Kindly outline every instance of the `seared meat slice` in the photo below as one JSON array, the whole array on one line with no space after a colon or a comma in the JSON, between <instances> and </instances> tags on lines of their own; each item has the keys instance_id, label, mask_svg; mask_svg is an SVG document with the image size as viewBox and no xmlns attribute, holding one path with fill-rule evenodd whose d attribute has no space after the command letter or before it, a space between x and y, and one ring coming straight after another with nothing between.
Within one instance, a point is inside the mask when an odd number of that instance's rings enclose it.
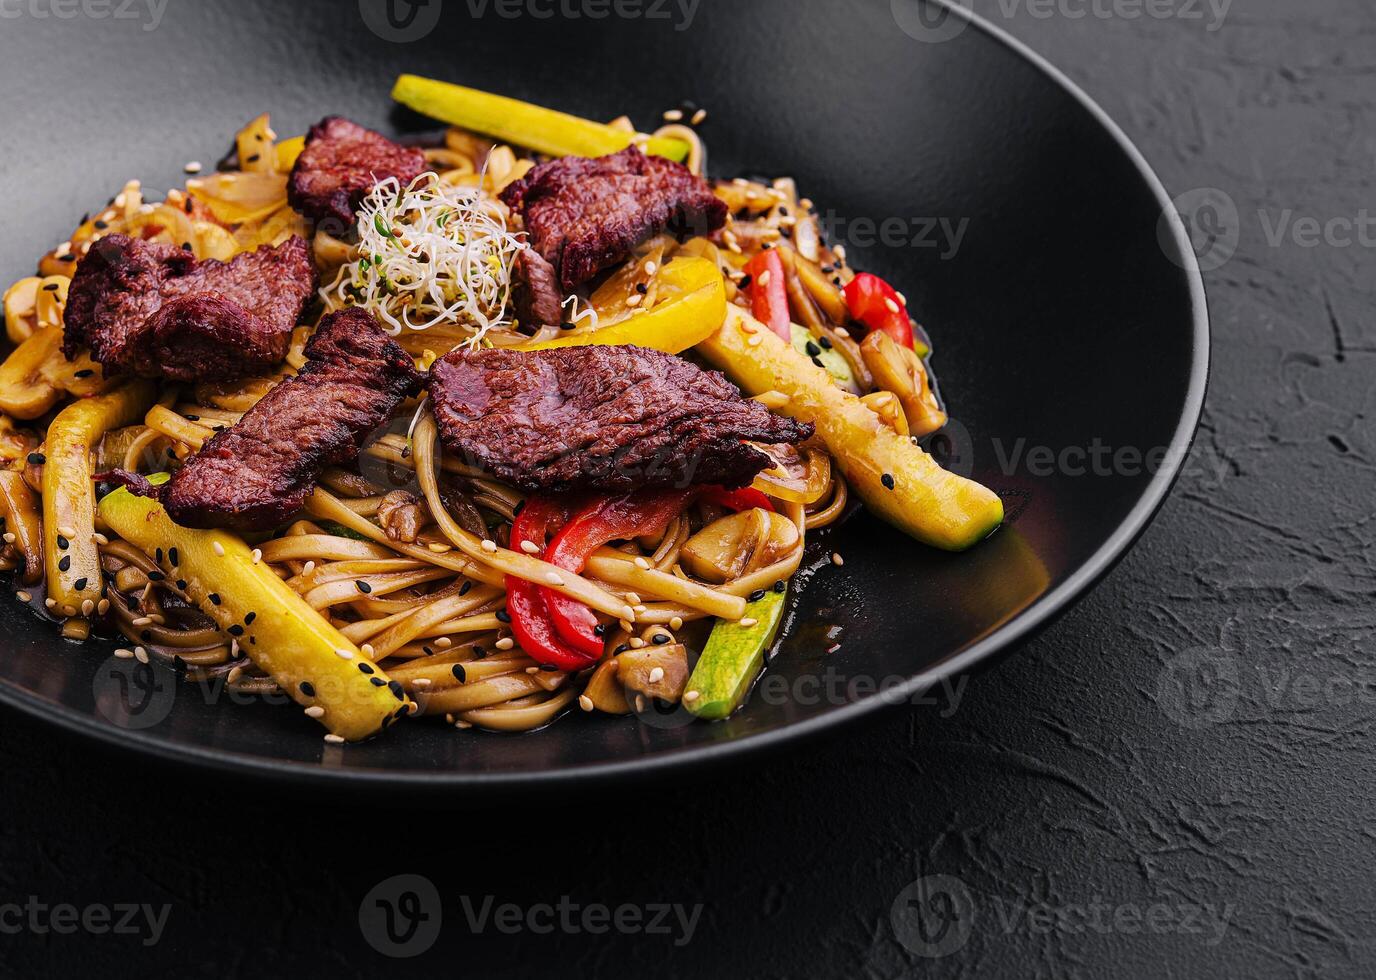
<instances>
[{"instance_id":1,"label":"seared meat slice","mask_svg":"<svg viewBox=\"0 0 1376 980\"><path fill-rule=\"evenodd\" d=\"M288 184L288 200L293 208L310 218L330 225L327 229L338 235L354 226L356 209L363 197L381 181L395 176L403 187L427 169L423 150L400 145L378 133L339 116L329 116L309 129L304 147L291 172Z\"/></svg>"},{"instance_id":2,"label":"seared meat slice","mask_svg":"<svg viewBox=\"0 0 1376 980\"><path fill-rule=\"evenodd\" d=\"M161 489L162 502L175 522L189 527L257 530L275 527L300 509L324 467L353 460L371 434L387 422L403 399L418 390L419 377L411 357L386 335L371 314L355 307L327 315L305 348L307 363L297 375L273 387L238 423L211 438Z\"/></svg>"},{"instance_id":3,"label":"seared meat slice","mask_svg":"<svg viewBox=\"0 0 1376 980\"><path fill-rule=\"evenodd\" d=\"M85 345L109 375L128 374L185 381L225 381L265 371L285 357L293 327L316 287L316 274L308 244L298 237L223 261L199 261L183 249L112 234L97 241L81 261L71 284L64 320L63 352L70 360Z\"/></svg>"},{"instance_id":4,"label":"seared meat slice","mask_svg":"<svg viewBox=\"0 0 1376 980\"><path fill-rule=\"evenodd\" d=\"M812 425L773 415L757 402L746 400L720 373L705 371L675 356L637 346L586 346L523 352L499 348L453 351L433 364L429 386L440 436L447 450L526 491L566 491L587 488L620 491L643 487L682 487L694 484L746 485L771 460L743 439L769 444L801 442L812 434Z\"/></svg>"},{"instance_id":5,"label":"seared meat slice","mask_svg":"<svg viewBox=\"0 0 1376 980\"><path fill-rule=\"evenodd\" d=\"M540 254L531 249L522 249L515 257L512 273L511 302L520 326L537 328L544 326L558 326L562 318L562 299L557 283L555 270Z\"/></svg>"},{"instance_id":6,"label":"seared meat slice","mask_svg":"<svg viewBox=\"0 0 1376 980\"><path fill-rule=\"evenodd\" d=\"M724 201L714 195L707 182L676 163L660 157L647 157L633 146L618 153L599 158L563 157L540 165L502 191L501 198L513 211L521 211L533 247L559 271L560 283L566 293L624 259L636 245L667 229L681 240L723 227L728 210Z\"/></svg>"}]
</instances>

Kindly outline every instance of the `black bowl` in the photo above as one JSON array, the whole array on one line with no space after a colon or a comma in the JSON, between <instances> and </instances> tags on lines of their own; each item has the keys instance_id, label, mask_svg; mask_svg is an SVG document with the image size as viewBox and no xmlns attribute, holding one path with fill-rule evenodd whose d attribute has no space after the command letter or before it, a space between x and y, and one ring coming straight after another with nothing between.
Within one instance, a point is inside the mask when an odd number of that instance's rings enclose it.
<instances>
[{"instance_id":1,"label":"black bowl","mask_svg":"<svg viewBox=\"0 0 1376 980\"><path fill-rule=\"evenodd\" d=\"M390 105L389 84L403 70L468 83L600 119L626 113L645 127L686 99L705 107L713 175L794 175L854 260L899 284L936 342L935 362L954 421L936 450L1007 498L1009 523L964 556L928 551L864 513L816 537L789 635L748 707L724 724L683 724L681 718L567 717L541 732L511 737L409 723L363 746L332 747L297 709L233 704L157 670L110 659L110 645L63 643L54 627L17 602L1 602L0 700L69 728L161 756L291 779L443 787L551 783L699 764L782 743L919 695L1029 636L1100 577L1144 529L1185 458L1201 407L1207 369L1208 323L1195 259L1159 182L1114 124L1052 67L986 25L906 0L801 5L785 2L611 5L526 3L363 1L356 3L171 4L156 21L145 5L131 19L22 15L0 35L6 90L0 125L10 136L0 169L13 191L0 248L0 270L14 279L132 175L158 190L181 183L186 160L215 161L242 122L265 110L283 135L336 111L393 131L435 127Z\"/></svg>"}]
</instances>

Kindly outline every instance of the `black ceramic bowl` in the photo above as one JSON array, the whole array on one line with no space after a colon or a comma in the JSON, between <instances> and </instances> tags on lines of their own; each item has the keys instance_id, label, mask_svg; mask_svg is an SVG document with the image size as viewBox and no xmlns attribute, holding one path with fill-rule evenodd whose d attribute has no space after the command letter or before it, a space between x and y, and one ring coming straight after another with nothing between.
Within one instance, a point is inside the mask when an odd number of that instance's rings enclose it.
<instances>
[{"instance_id":1,"label":"black ceramic bowl","mask_svg":"<svg viewBox=\"0 0 1376 980\"><path fill-rule=\"evenodd\" d=\"M0 109L8 219L0 236L0 274L12 281L132 175L154 190L181 184L186 160L215 161L243 121L268 110L279 133L295 133L329 112L402 133L435 127L390 105L391 80L408 71L502 92L598 119L625 113L650 128L663 110L689 99L711 111L704 128L714 176L793 174L857 265L897 282L936 342L935 365L954 420L942 451L957 466L1006 495L1009 522L989 540L963 556L928 551L864 513L815 537L808 576L766 686L732 720L714 725L573 715L538 733L510 737L408 723L363 746L329 747L298 709L218 702L163 671L134 671L102 644L72 645L19 602L0 601L0 699L16 708L153 755L300 780L466 787L561 782L710 762L822 730L918 693L1013 646L1072 602L1126 550L1160 504L1189 445L1204 394L1208 337L1203 295L1193 256L1150 169L1110 120L1052 68L990 28L909 0L800 4L788 2L546 2L351 0L347 2L124 5L122 16L20 14L0 31L5 99Z\"/></svg>"}]
</instances>

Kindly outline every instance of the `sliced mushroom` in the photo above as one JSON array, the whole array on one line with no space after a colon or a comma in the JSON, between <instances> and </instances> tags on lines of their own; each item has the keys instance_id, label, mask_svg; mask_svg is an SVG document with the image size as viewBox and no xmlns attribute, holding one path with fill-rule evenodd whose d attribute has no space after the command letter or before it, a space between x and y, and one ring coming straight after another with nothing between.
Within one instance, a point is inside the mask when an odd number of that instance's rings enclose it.
<instances>
[{"instance_id":1,"label":"sliced mushroom","mask_svg":"<svg viewBox=\"0 0 1376 980\"><path fill-rule=\"evenodd\" d=\"M929 385L926 370L921 360L915 352L900 345L882 331L872 331L860 345L861 353L874 378L876 386L897 396L906 417L909 431L913 436L922 437L940 429L947 421L946 413L941 410Z\"/></svg>"},{"instance_id":2,"label":"sliced mushroom","mask_svg":"<svg viewBox=\"0 0 1376 980\"><path fill-rule=\"evenodd\" d=\"M626 651L617 656L617 677L624 690L673 703L680 700L689 675L686 649L682 644L671 643L662 645L650 645Z\"/></svg>"},{"instance_id":3,"label":"sliced mushroom","mask_svg":"<svg viewBox=\"0 0 1376 980\"><path fill-rule=\"evenodd\" d=\"M703 580L719 584L737 579L752 570L774 563L789 554L799 544L798 528L784 516L757 508L718 518L689 538L680 551L680 560L691 573Z\"/></svg>"},{"instance_id":4,"label":"sliced mushroom","mask_svg":"<svg viewBox=\"0 0 1376 980\"><path fill-rule=\"evenodd\" d=\"M414 495L405 491L397 490L386 494L378 506L377 517L382 528L390 540L412 544L417 540L421 530L428 521L429 515L423 503Z\"/></svg>"}]
</instances>

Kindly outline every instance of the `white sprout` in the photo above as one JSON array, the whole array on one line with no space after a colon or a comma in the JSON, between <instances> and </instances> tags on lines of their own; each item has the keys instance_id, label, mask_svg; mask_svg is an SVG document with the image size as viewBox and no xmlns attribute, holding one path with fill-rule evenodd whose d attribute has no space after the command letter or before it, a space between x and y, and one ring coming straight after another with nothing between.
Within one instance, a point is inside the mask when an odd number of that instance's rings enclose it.
<instances>
[{"instance_id":1,"label":"white sprout","mask_svg":"<svg viewBox=\"0 0 1376 980\"><path fill-rule=\"evenodd\" d=\"M329 311L353 304L371 310L393 336L405 331L420 332L441 323L455 323L475 330L468 343L476 345L491 327L509 324L504 318L510 296L512 260L525 245L516 234L508 232L502 207L478 188L448 185L427 171L402 189L396 177L382 181L366 196L358 212L358 259L342 266L333 281L319 292Z\"/></svg>"}]
</instances>

